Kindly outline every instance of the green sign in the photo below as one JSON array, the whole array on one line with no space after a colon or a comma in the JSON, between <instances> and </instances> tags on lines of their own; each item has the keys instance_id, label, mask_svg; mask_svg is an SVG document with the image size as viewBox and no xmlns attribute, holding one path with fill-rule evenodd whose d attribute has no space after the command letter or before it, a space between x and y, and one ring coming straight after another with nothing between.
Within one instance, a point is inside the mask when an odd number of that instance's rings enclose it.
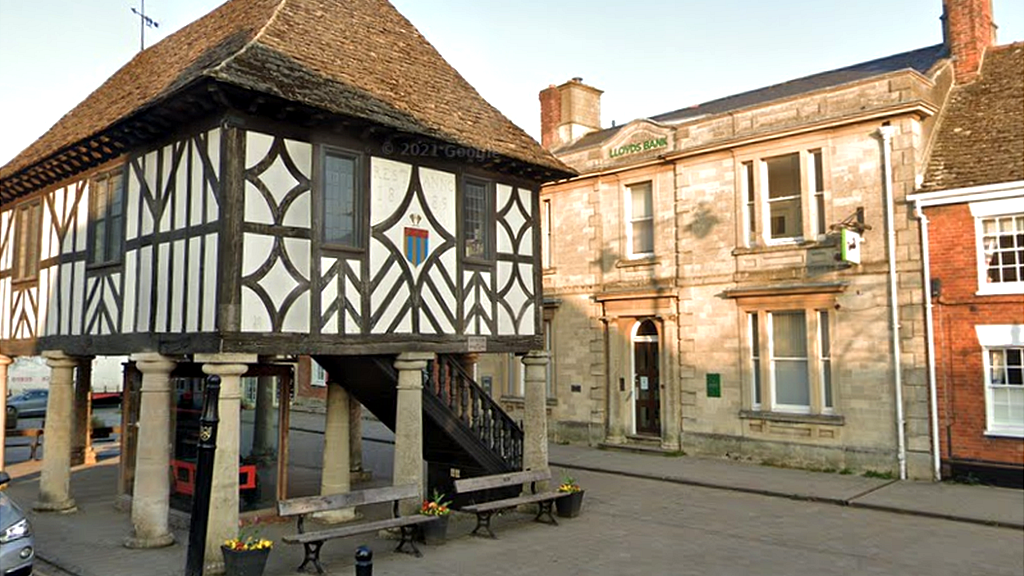
<instances>
[{"instance_id":1,"label":"green sign","mask_svg":"<svg viewBox=\"0 0 1024 576\"><path fill-rule=\"evenodd\" d=\"M641 142L623 145L617 148L613 148L609 153L609 157L612 158L644 152L650 150L667 147L668 145L667 137L662 137Z\"/></svg>"},{"instance_id":2,"label":"green sign","mask_svg":"<svg viewBox=\"0 0 1024 576\"><path fill-rule=\"evenodd\" d=\"M706 373L706 389L707 397L712 398L721 398L721 378L720 374L714 373Z\"/></svg>"}]
</instances>

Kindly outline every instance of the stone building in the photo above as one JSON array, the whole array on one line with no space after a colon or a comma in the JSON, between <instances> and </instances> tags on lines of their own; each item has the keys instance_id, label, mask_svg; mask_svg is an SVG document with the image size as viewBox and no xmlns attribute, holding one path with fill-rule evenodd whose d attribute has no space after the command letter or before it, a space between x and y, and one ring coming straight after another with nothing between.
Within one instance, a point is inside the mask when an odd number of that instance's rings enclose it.
<instances>
[{"instance_id":1,"label":"stone building","mask_svg":"<svg viewBox=\"0 0 1024 576\"><path fill-rule=\"evenodd\" d=\"M934 421L940 449L933 455L944 476L962 476L1024 488L1024 254L1024 42L987 50L977 81L954 89L936 136L923 183L909 199L921 223L926 269L925 279L926 340L933 353L929 369L936 387Z\"/></svg>"},{"instance_id":2,"label":"stone building","mask_svg":"<svg viewBox=\"0 0 1024 576\"><path fill-rule=\"evenodd\" d=\"M350 396L396 430L394 483L424 485L424 459L444 471L459 469L466 475L547 466L540 286L539 187L574 173L487 103L386 0L231 0L134 58L0 171L0 404L11 357L43 355L51 369L38 511L72 512L76 505L69 481L72 450L86 441L92 357L126 355L121 485L112 487L130 500L133 529L127 547L170 546L169 509L193 495L199 406L209 375L220 377L220 418L206 555L208 572L218 571L219 544L236 533L240 509L272 508L280 497L348 491L353 447ZM326 436L320 463L324 474L310 479L289 463L289 416L296 357L310 355L328 370ZM523 430L466 375L467 353L481 350L526 355L528 414Z\"/></svg>"},{"instance_id":3,"label":"stone building","mask_svg":"<svg viewBox=\"0 0 1024 576\"><path fill-rule=\"evenodd\" d=\"M946 0L943 43L684 108L610 128L600 128L600 91L576 79L541 91L542 143L580 175L544 187L541 194L545 344L551 351L550 430L554 440L739 458L816 469L871 471L918 478L934 477L918 220L906 200L924 176L940 119L954 88L972 81L994 38L990 1ZM481 380L491 379L504 404L514 411L522 390L516 362L491 357L479 367Z\"/></svg>"}]
</instances>

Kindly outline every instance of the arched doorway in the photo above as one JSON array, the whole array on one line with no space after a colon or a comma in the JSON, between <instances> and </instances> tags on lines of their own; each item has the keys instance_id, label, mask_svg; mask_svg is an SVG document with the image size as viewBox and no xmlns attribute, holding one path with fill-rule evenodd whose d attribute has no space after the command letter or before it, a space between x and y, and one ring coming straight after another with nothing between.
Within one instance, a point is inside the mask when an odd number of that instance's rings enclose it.
<instances>
[{"instance_id":1,"label":"arched doorway","mask_svg":"<svg viewBox=\"0 0 1024 576\"><path fill-rule=\"evenodd\" d=\"M631 337L632 349L634 434L646 436L661 436L659 360L659 340L657 327L650 319L635 323Z\"/></svg>"}]
</instances>

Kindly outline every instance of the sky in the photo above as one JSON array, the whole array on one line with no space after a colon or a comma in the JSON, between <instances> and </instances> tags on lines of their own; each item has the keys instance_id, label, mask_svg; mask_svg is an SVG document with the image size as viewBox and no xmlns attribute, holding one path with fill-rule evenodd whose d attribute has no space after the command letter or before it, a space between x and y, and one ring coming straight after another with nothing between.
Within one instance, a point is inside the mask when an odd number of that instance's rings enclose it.
<instances>
[{"instance_id":1,"label":"sky","mask_svg":"<svg viewBox=\"0 0 1024 576\"><path fill-rule=\"evenodd\" d=\"M602 91L602 126L607 127L812 74L940 43L942 0L598 0L390 0L485 99L534 137L539 138L539 90L578 77ZM138 52L140 41L139 18L131 10L145 0L0 0L0 166L9 162ZM144 10L159 26L145 30L147 47L215 8L222 0L148 0ZM1024 1L992 0L999 44L1024 40Z\"/></svg>"}]
</instances>

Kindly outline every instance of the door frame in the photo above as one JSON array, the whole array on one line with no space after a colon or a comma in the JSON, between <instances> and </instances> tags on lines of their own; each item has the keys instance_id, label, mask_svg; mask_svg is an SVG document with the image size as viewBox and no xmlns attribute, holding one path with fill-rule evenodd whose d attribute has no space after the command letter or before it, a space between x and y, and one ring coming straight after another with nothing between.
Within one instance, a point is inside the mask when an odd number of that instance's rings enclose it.
<instances>
[{"instance_id":1,"label":"door frame","mask_svg":"<svg viewBox=\"0 0 1024 576\"><path fill-rule=\"evenodd\" d=\"M664 423L660 413L662 409L661 386L661 371L662 352L660 344L660 331L658 319L653 317L636 318L630 331L629 352L630 362L629 366L631 387L629 396L630 400L629 405L630 422L629 429L631 435L637 435L637 417L636 410L637 394L636 343L650 343L656 345L658 377L657 388L658 397L657 404L659 425L658 438L665 434L663 429ZM639 327L646 321L651 322L658 334L652 335L638 335Z\"/></svg>"}]
</instances>

